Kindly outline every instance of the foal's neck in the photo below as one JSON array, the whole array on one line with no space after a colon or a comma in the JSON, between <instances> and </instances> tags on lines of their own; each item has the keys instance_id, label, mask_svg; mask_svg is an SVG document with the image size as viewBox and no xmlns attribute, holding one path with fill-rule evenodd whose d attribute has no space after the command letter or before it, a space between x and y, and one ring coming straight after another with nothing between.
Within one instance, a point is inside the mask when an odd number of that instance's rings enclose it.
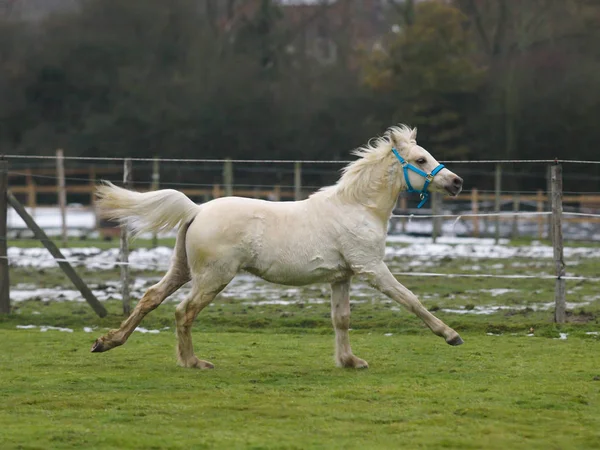
<instances>
[{"instance_id":1,"label":"foal's neck","mask_svg":"<svg viewBox=\"0 0 600 450\"><path fill-rule=\"evenodd\" d=\"M396 205L398 196L402 190L406 190L403 180L403 176L394 161L389 165L384 165L380 173L380 178L373 188L364 193L366 201L363 204L368 208L387 225L391 215Z\"/></svg>"}]
</instances>

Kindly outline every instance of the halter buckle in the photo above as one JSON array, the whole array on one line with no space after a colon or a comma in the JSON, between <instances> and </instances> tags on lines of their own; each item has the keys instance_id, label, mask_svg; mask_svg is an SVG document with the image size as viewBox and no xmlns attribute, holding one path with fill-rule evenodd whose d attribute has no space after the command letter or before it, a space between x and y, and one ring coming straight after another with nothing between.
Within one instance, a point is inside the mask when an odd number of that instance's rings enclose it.
<instances>
[{"instance_id":1,"label":"halter buckle","mask_svg":"<svg viewBox=\"0 0 600 450\"><path fill-rule=\"evenodd\" d=\"M428 182L432 182L434 178L434 176L430 173L425 177Z\"/></svg>"}]
</instances>

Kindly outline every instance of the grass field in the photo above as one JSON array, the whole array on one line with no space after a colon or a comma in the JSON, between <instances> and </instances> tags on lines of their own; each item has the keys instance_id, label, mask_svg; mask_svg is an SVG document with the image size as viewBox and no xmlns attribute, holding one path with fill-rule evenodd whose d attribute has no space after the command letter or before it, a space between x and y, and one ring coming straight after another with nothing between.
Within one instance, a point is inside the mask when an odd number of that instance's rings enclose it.
<instances>
[{"instance_id":1,"label":"grass field","mask_svg":"<svg viewBox=\"0 0 600 450\"><path fill-rule=\"evenodd\" d=\"M217 300L200 315L193 332L197 354L215 364L214 371L185 370L175 365L174 302L166 302L143 321L141 327L161 331L157 334L134 333L126 345L101 355L88 353L94 339L123 320L118 299L104 301L110 315L100 320L84 302L48 301L42 296L14 303L13 313L0 318L0 449L126 448L289 449L324 449L347 448L376 449L420 448L491 449L600 449L600 300L597 283L568 282L569 322L559 326L552 323L552 309L539 307L553 300L553 281L544 280L455 279L408 277L401 280L419 295L428 308L463 335L465 346L451 347L425 329L420 321L358 282L353 290L351 343L356 354L369 362L370 368L361 372L333 367L333 342L326 286L312 286L291 291L258 282L242 286ZM438 273L552 273L552 261L534 259L522 260L440 258L426 267ZM59 290L72 288L58 269L33 270L25 267L12 267L11 285ZM98 289L118 279L118 269L96 271L80 267L83 278ZM598 276L599 261L592 259L569 261L569 270L576 275ZM132 274L151 285L161 273L145 270ZM388 261L393 271L404 271L406 261L396 258ZM491 315L470 313L493 305L503 307ZM68 327L74 332L40 331L40 326ZM284 304L270 301L281 297ZM25 324L36 328L20 329Z\"/></svg>"},{"instance_id":2,"label":"grass field","mask_svg":"<svg viewBox=\"0 0 600 450\"><path fill-rule=\"evenodd\" d=\"M311 333L296 334L195 332L198 349L217 365L214 371L185 370L174 366L172 334L146 335L136 334L125 347L100 355L87 353L93 337L82 332L66 333L19 330L1 330L0 375L0 440L2 449L93 448L252 448L257 449L354 448L559 449L600 447L600 371L599 342L589 339L550 340L525 337L466 335L467 345L452 349L434 336L385 336L377 332L353 334L354 350L372 364L367 371L334 369L331 358L332 337Z\"/></svg>"}]
</instances>

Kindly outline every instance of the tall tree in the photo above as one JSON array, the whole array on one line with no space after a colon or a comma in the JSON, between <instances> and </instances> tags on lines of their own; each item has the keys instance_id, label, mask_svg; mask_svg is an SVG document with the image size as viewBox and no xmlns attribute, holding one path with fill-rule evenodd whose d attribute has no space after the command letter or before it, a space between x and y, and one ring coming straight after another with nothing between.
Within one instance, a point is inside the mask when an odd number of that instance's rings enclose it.
<instances>
[{"instance_id":1,"label":"tall tree","mask_svg":"<svg viewBox=\"0 0 600 450\"><path fill-rule=\"evenodd\" d=\"M405 121L422 128L426 143L435 144L436 152L444 157L462 157L467 155L469 150L465 143L465 126L469 110L475 103L482 72L472 58L472 34L465 27L465 16L456 8L439 2L426 2L416 5L410 21L405 20L388 35L388 44L379 51L369 55L364 62L365 82L376 91L383 95L394 121Z\"/></svg>"}]
</instances>

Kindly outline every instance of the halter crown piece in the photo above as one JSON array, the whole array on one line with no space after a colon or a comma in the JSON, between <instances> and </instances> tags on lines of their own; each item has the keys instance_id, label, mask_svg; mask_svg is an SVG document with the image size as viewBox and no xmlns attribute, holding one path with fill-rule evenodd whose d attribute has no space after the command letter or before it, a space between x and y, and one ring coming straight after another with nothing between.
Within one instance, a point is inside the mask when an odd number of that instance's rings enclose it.
<instances>
[{"instance_id":1,"label":"halter crown piece","mask_svg":"<svg viewBox=\"0 0 600 450\"><path fill-rule=\"evenodd\" d=\"M403 158L400 155L396 148L392 148L392 151L401 164L403 168L404 177L407 185L407 192L412 193L419 193L421 201L416 208L422 208L428 200L431 194L427 191L429 185L437 173L442 170L445 166L441 163L428 174L422 170L409 163ZM409 169L426 179L425 180L422 190L415 190L412 186L408 174Z\"/></svg>"}]
</instances>

